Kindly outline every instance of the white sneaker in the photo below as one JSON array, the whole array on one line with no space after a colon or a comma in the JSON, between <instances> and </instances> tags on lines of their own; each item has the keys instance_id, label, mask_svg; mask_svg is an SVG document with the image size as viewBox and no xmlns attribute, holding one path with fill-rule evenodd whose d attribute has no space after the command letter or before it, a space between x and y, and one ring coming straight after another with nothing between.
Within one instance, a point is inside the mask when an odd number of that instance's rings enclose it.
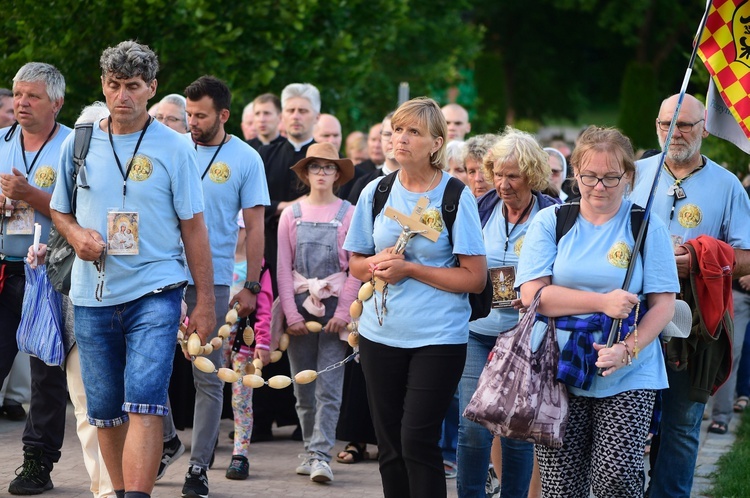
<instances>
[{"instance_id":1,"label":"white sneaker","mask_svg":"<svg viewBox=\"0 0 750 498\"><path fill-rule=\"evenodd\" d=\"M296 473L300 475L310 475L312 471L312 463L315 458L314 454L308 453L310 454L302 454L298 457L304 459L302 463L296 467Z\"/></svg>"},{"instance_id":2,"label":"white sneaker","mask_svg":"<svg viewBox=\"0 0 750 498\"><path fill-rule=\"evenodd\" d=\"M315 482L322 483L333 481L333 474L331 469L328 463L322 460L314 459L312 462L312 470L310 474L310 479Z\"/></svg>"}]
</instances>

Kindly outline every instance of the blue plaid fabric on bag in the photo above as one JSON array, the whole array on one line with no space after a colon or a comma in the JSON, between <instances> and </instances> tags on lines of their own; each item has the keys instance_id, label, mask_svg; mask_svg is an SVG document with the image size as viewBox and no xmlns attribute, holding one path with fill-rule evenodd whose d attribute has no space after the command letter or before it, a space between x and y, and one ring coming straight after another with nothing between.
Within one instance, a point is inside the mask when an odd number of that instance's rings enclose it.
<instances>
[{"instance_id":1,"label":"blue plaid fabric on bag","mask_svg":"<svg viewBox=\"0 0 750 498\"><path fill-rule=\"evenodd\" d=\"M594 339L594 332L603 331L601 342L606 344L612 324L612 318L603 313L595 313L585 318L566 316L554 318L557 329L571 331L571 336L560 353L558 366L557 379L567 385L587 390L591 387L596 370L595 365L598 355L593 347ZM628 317L622 321L620 334L623 339L628 331L633 327L635 320L635 307ZM536 320L547 323L548 317L537 313ZM645 303L641 301L639 322L646 310Z\"/></svg>"}]
</instances>

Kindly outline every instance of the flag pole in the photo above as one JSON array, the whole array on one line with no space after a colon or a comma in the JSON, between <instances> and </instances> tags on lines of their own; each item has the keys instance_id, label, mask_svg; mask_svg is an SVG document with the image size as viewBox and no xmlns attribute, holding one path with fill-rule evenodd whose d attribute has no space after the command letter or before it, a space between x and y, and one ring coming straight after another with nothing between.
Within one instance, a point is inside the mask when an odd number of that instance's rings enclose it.
<instances>
[{"instance_id":1,"label":"flag pole","mask_svg":"<svg viewBox=\"0 0 750 498\"><path fill-rule=\"evenodd\" d=\"M672 117L663 148L660 156L659 165L654 176L646 205L643 219L636 238L622 288L627 291L632 278L638 253L644 242L644 238L649 219L654 196L658 185L660 175L665 163L666 155L669 147L691 75L694 63L710 9L712 0L707 0L706 7L697 32L691 56L681 86L676 107ZM622 319L612 321L607 343L607 348L611 348L614 344L617 333L621 327ZM605 369L598 367L597 374L601 376Z\"/></svg>"}]
</instances>

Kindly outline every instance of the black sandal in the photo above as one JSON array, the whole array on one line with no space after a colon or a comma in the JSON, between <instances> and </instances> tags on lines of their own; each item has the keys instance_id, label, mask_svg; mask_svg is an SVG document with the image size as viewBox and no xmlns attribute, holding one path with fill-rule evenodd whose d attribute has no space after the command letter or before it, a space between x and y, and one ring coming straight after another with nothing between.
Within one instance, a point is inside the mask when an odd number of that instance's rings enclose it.
<instances>
[{"instance_id":1,"label":"black sandal","mask_svg":"<svg viewBox=\"0 0 750 498\"><path fill-rule=\"evenodd\" d=\"M728 433L728 424L724 422L712 421L708 428L708 432L722 435Z\"/></svg>"},{"instance_id":2,"label":"black sandal","mask_svg":"<svg viewBox=\"0 0 750 498\"><path fill-rule=\"evenodd\" d=\"M366 444L361 444L354 442L349 442L343 451L338 454L336 458L337 462L345 464L351 464L360 462L369 458L369 454L366 450ZM347 458L347 454L351 455L351 459Z\"/></svg>"}]
</instances>

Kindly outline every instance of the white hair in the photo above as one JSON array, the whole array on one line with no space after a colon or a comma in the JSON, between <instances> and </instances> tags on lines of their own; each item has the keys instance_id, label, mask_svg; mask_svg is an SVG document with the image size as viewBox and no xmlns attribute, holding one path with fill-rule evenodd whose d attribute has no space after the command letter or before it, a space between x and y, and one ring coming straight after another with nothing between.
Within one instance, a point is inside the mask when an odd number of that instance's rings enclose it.
<instances>
[{"instance_id":1,"label":"white hair","mask_svg":"<svg viewBox=\"0 0 750 498\"><path fill-rule=\"evenodd\" d=\"M300 97L308 100L311 104L316 114L320 114L321 104L320 92L314 85L307 83L294 83L286 86L283 90L281 96L282 109L286 106L286 102L291 98L295 98Z\"/></svg>"},{"instance_id":2,"label":"white hair","mask_svg":"<svg viewBox=\"0 0 750 498\"><path fill-rule=\"evenodd\" d=\"M76 125L86 123L95 123L109 116L109 110L104 102L97 101L83 108L75 123Z\"/></svg>"}]
</instances>

